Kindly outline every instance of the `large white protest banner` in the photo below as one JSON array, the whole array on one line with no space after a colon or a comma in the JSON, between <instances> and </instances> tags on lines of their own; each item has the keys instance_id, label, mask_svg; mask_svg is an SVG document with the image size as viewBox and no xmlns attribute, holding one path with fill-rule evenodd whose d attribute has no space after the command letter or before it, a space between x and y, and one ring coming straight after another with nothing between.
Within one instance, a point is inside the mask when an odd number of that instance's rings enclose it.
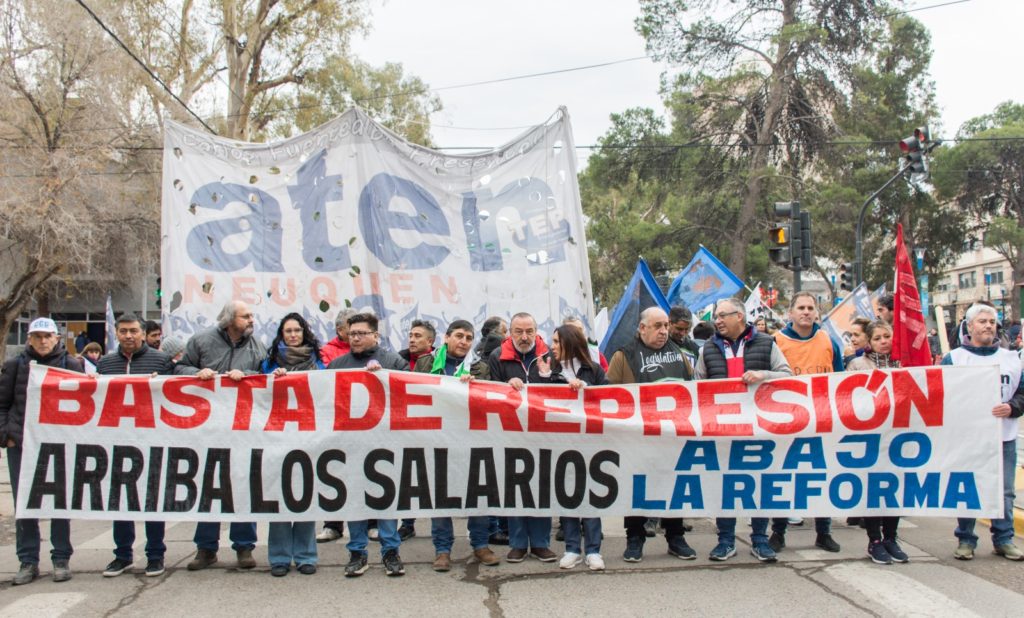
<instances>
[{"instance_id":1,"label":"large white protest banner","mask_svg":"<svg viewBox=\"0 0 1024 618\"><path fill-rule=\"evenodd\" d=\"M187 337L210 325L226 300L244 300L254 308L256 335L269 343L283 314L296 310L306 316L323 342L334 336L333 319L340 308L371 309L382 319L382 341L401 348L411 319L433 320L439 330L458 317L480 325L487 316L529 311L545 333L572 314L591 326L593 318L590 276L577 180L575 151L567 112L563 108L548 122L499 147L482 152L451 154L411 144L355 109L310 132L279 143L252 144L223 139L168 121L165 127L161 267L165 331Z\"/></svg>"},{"instance_id":2,"label":"large white protest banner","mask_svg":"<svg viewBox=\"0 0 1024 618\"><path fill-rule=\"evenodd\" d=\"M522 393L500 383L405 372L323 371L203 381L190 377L89 377L35 364L29 379L25 441L17 507L19 517L178 520L355 520L380 517L489 514L508 515L793 516L878 515L995 516L1003 512L1000 421L990 413L1000 399L997 367L932 367L791 377L747 386L740 379L585 388L577 392L564 385L530 384Z\"/></svg>"}]
</instances>

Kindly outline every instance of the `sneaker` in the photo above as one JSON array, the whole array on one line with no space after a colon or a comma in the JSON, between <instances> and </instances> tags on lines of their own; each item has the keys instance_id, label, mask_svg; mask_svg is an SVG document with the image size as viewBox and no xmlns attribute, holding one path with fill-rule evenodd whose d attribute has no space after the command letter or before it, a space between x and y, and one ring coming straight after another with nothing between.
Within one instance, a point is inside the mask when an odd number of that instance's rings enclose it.
<instances>
[{"instance_id":1,"label":"sneaker","mask_svg":"<svg viewBox=\"0 0 1024 618\"><path fill-rule=\"evenodd\" d=\"M347 577L355 577L360 576L368 570L368 562L366 554L361 552L350 552L350 561L345 565L344 574Z\"/></svg>"},{"instance_id":2,"label":"sneaker","mask_svg":"<svg viewBox=\"0 0 1024 618\"><path fill-rule=\"evenodd\" d=\"M589 570L594 571L601 571L605 570L605 564L601 555L596 553L586 554L585 563Z\"/></svg>"},{"instance_id":3,"label":"sneaker","mask_svg":"<svg viewBox=\"0 0 1024 618\"><path fill-rule=\"evenodd\" d=\"M891 539L889 540L883 540L882 542L885 549L895 563L905 563L909 562L909 557L902 549L895 539Z\"/></svg>"},{"instance_id":4,"label":"sneaker","mask_svg":"<svg viewBox=\"0 0 1024 618\"><path fill-rule=\"evenodd\" d=\"M39 573L38 564L26 563L22 562L12 581L12 585L21 585L29 583L38 577Z\"/></svg>"},{"instance_id":5,"label":"sneaker","mask_svg":"<svg viewBox=\"0 0 1024 618\"><path fill-rule=\"evenodd\" d=\"M375 527L370 527L367 532L368 540L375 542L379 542L380 540L379 534L379 530Z\"/></svg>"},{"instance_id":6,"label":"sneaker","mask_svg":"<svg viewBox=\"0 0 1024 618\"><path fill-rule=\"evenodd\" d=\"M581 563L583 557L578 553L570 552L566 552L559 562L559 568L568 570L573 568Z\"/></svg>"},{"instance_id":7,"label":"sneaker","mask_svg":"<svg viewBox=\"0 0 1024 618\"><path fill-rule=\"evenodd\" d=\"M288 574L290 569L288 565L279 564L272 566L270 572L272 576L277 577L282 577Z\"/></svg>"},{"instance_id":8,"label":"sneaker","mask_svg":"<svg viewBox=\"0 0 1024 618\"><path fill-rule=\"evenodd\" d=\"M684 537L680 536L678 537L672 537L667 539L668 547L668 554L684 560L692 560L696 558L696 552L687 543Z\"/></svg>"},{"instance_id":9,"label":"sneaker","mask_svg":"<svg viewBox=\"0 0 1024 618\"><path fill-rule=\"evenodd\" d=\"M645 520L644 527L645 536L648 538L652 538L656 536L657 532L657 520L649 518Z\"/></svg>"},{"instance_id":10,"label":"sneaker","mask_svg":"<svg viewBox=\"0 0 1024 618\"><path fill-rule=\"evenodd\" d=\"M155 577L165 573L165 568L164 561L161 559L151 559L147 561L144 573L148 577Z\"/></svg>"},{"instance_id":11,"label":"sneaker","mask_svg":"<svg viewBox=\"0 0 1024 618\"><path fill-rule=\"evenodd\" d=\"M772 532L768 541L768 545L777 553L786 547L785 537L784 534L777 532Z\"/></svg>"},{"instance_id":12,"label":"sneaker","mask_svg":"<svg viewBox=\"0 0 1024 618\"><path fill-rule=\"evenodd\" d=\"M256 563L252 555L252 549L243 549L236 552L237 558L237 568L242 569L251 569L255 567Z\"/></svg>"},{"instance_id":13,"label":"sneaker","mask_svg":"<svg viewBox=\"0 0 1024 618\"><path fill-rule=\"evenodd\" d=\"M531 548L530 554L541 562L553 562L557 560L557 556L553 551L548 548Z\"/></svg>"},{"instance_id":14,"label":"sneaker","mask_svg":"<svg viewBox=\"0 0 1024 618\"><path fill-rule=\"evenodd\" d=\"M818 534L815 542L815 546L829 552L836 553L841 550L840 546L834 539L831 534Z\"/></svg>"},{"instance_id":15,"label":"sneaker","mask_svg":"<svg viewBox=\"0 0 1024 618\"><path fill-rule=\"evenodd\" d=\"M132 566L132 562L130 561L114 558L105 568L101 574L105 577L115 577L121 575L126 570Z\"/></svg>"},{"instance_id":16,"label":"sneaker","mask_svg":"<svg viewBox=\"0 0 1024 618\"><path fill-rule=\"evenodd\" d=\"M488 540L489 544L497 545L501 546L505 546L509 545L509 537L507 532L498 531L490 535Z\"/></svg>"},{"instance_id":17,"label":"sneaker","mask_svg":"<svg viewBox=\"0 0 1024 618\"><path fill-rule=\"evenodd\" d=\"M511 563L518 563L523 562L527 555L527 549L512 548L506 556L506 560Z\"/></svg>"},{"instance_id":18,"label":"sneaker","mask_svg":"<svg viewBox=\"0 0 1024 618\"><path fill-rule=\"evenodd\" d=\"M397 532L400 537L401 541L405 541L416 536L415 529L413 525L401 525L397 530Z\"/></svg>"},{"instance_id":19,"label":"sneaker","mask_svg":"<svg viewBox=\"0 0 1024 618\"><path fill-rule=\"evenodd\" d=\"M405 574L404 566L397 551L398 550L388 550L384 555L382 559L386 575L391 576L400 576Z\"/></svg>"},{"instance_id":20,"label":"sneaker","mask_svg":"<svg viewBox=\"0 0 1024 618\"><path fill-rule=\"evenodd\" d=\"M891 556L886 549L884 545L881 541L871 541L868 546L867 553L871 560L876 564L891 565L893 561Z\"/></svg>"},{"instance_id":21,"label":"sneaker","mask_svg":"<svg viewBox=\"0 0 1024 618\"><path fill-rule=\"evenodd\" d=\"M474 557L482 564L486 566L497 566L500 562L500 558L488 547L484 547L479 549L474 550Z\"/></svg>"},{"instance_id":22,"label":"sneaker","mask_svg":"<svg viewBox=\"0 0 1024 618\"><path fill-rule=\"evenodd\" d=\"M1024 560L1024 553L1011 542L1009 543L1001 544L994 547L993 553L1009 560L1016 561Z\"/></svg>"},{"instance_id":23,"label":"sneaker","mask_svg":"<svg viewBox=\"0 0 1024 618\"><path fill-rule=\"evenodd\" d=\"M447 572L451 570L451 562L450 553L446 552L442 552L437 554L432 566L433 570L437 572Z\"/></svg>"},{"instance_id":24,"label":"sneaker","mask_svg":"<svg viewBox=\"0 0 1024 618\"><path fill-rule=\"evenodd\" d=\"M777 561L777 557L776 553L768 543L763 542L752 545L751 550L751 555L755 557L758 561L766 563L773 563Z\"/></svg>"},{"instance_id":25,"label":"sneaker","mask_svg":"<svg viewBox=\"0 0 1024 618\"><path fill-rule=\"evenodd\" d=\"M298 565L297 570L300 574L305 575L314 575L317 571L317 565L309 563Z\"/></svg>"},{"instance_id":26,"label":"sneaker","mask_svg":"<svg viewBox=\"0 0 1024 618\"><path fill-rule=\"evenodd\" d=\"M959 560L973 560L975 551L974 547L961 541L954 553L954 557Z\"/></svg>"},{"instance_id":27,"label":"sneaker","mask_svg":"<svg viewBox=\"0 0 1024 618\"><path fill-rule=\"evenodd\" d=\"M195 571L204 569L216 563L217 561L217 552L213 550L198 549L195 558L185 567L190 571Z\"/></svg>"},{"instance_id":28,"label":"sneaker","mask_svg":"<svg viewBox=\"0 0 1024 618\"><path fill-rule=\"evenodd\" d=\"M627 537L627 543L626 548L623 554L623 560L627 562L641 562L643 557L643 550L645 539L645 537Z\"/></svg>"},{"instance_id":29,"label":"sneaker","mask_svg":"<svg viewBox=\"0 0 1024 618\"><path fill-rule=\"evenodd\" d=\"M342 538L343 534L337 529L325 527L321 531L316 537L316 543L322 543L331 542Z\"/></svg>"},{"instance_id":30,"label":"sneaker","mask_svg":"<svg viewBox=\"0 0 1024 618\"><path fill-rule=\"evenodd\" d=\"M804 523L804 519L799 517L791 517L787 519L787 525L802 526Z\"/></svg>"},{"instance_id":31,"label":"sneaker","mask_svg":"<svg viewBox=\"0 0 1024 618\"><path fill-rule=\"evenodd\" d=\"M72 579L72 573L69 567L69 560L53 560L53 567L52 580L55 582L64 582Z\"/></svg>"},{"instance_id":32,"label":"sneaker","mask_svg":"<svg viewBox=\"0 0 1024 618\"><path fill-rule=\"evenodd\" d=\"M736 555L736 551L735 546L719 542L712 550L709 555L709 559L713 561L725 561Z\"/></svg>"}]
</instances>

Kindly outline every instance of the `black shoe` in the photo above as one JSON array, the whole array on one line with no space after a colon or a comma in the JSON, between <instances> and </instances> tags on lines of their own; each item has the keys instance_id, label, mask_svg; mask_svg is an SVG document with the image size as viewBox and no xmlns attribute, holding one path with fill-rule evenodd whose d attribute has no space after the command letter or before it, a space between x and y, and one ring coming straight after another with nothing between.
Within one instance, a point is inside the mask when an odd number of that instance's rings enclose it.
<instances>
[{"instance_id":1,"label":"black shoe","mask_svg":"<svg viewBox=\"0 0 1024 618\"><path fill-rule=\"evenodd\" d=\"M271 575L275 577L282 577L288 574L290 569L288 565L273 565L270 571Z\"/></svg>"},{"instance_id":2,"label":"black shoe","mask_svg":"<svg viewBox=\"0 0 1024 618\"><path fill-rule=\"evenodd\" d=\"M402 524L397 530L401 540L405 541L416 536L415 527L411 525L407 526Z\"/></svg>"},{"instance_id":3,"label":"black shoe","mask_svg":"<svg viewBox=\"0 0 1024 618\"><path fill-rule=\"evenodd\" d=\"M297 570L300 574L307 575L311 575L317 573L317 566L314 564L307 563L305 564L298 565Z\"/></svg>"},{"instance_id":4,"label":"black shoe","mask_svg":"<svg viewBox=\"0 0 1024 618\"><path fill-rule=\"evenodd\" d=\"M783 534L777 532L773 532L770 537L768 541L769 546L777 553L786 547L785 538Z\"/></svg>"},{"instance_id":5,"label":"black shoe","mask_svg":"<svg viewBox=\"0 0 1024 618\"><path fill-rule=\"evenodd\" d=\"M505 546L509 545L509 536L507 532L499 531L490 535L488 540L490 545L500 545Z\"/></svg>"},{"instance_id":6,"label":"black shoe","mask_svg":"<svg viewBox=\"0 0 1024 618\"><path fill-rule=\"evenodd\" d=\"M155 577L165 573L165 568L164 561L161 559L149 559L144 572L147 577Z\"/></svg>"},{"instance_id":7,"label":"black shoe","mask_svg":"<svg viewBox=\"0 0 1024 618\"><path fill-rule=\"evenodd\" d=\"M818 534L815 542L815 546L829 552L836 553L841 550L840 546L833 538L831 534Z\"/></svg>"},{"instance_id":8,"label":"black shoe","mask_svg":"<svg viewBox=\"0 0 1024 618\"><path fill-rule=\"evenodd\" d=\"M116 558L107 565L102 573L103 577L115 577L121 575L126 570L133 566L131 561Z\"/></svg>"},{"instance_id":9,"label":"black shoe","mask_svg":"<svg viewBox=\"0 0 1024 618\"><path fill-rule=\"evenodd\" d=\"M643 548L645 540L645 537L627 537L627 545L623 555L623 560L627 562L641 562L643 555Z\"/></svg>"},{"instance_id":10,"label":"black shoe","mask_svg":"<svg viewBox=\"0 0 1024 618\"><path fill-rule=\"evenodd\" d=\"M367 554L360 552L350 552L350 560L346 565L344 569L344 573L346 577L355 577L360 576L368 570Z\"/></svg>"},{"instance_id":11,"label":"black shoe","mask_svg":"<svg viewBox=\"0 0 1024 618\"><path fill-rule=\"evenodd\" d=\"M909 561L909 557L902 549L895 539L888 539L881 542L894 562L901 563L905 563Z\"/></svg>"},{"instance_id":12,"label":"black shoe","mask_svg":"<svg viewBox=\"0 0 1024 618\"><path fill-rule=\"evenodd\" d=\"M678 558L685 560L691 560L696 558L696 552L690 547L682 536L676 537L669 537L666 539L668 544L668 553Z\"/></svg>"},{"instance_id":13,"label":"black shoe","mask_svg":"<svg viewBox=\"0 0 1024 618\"><path fill-rule=\"evenodd\" d=\"M877 564L888 565L892 565L892 560L881 541L871 541L866 552L872 561Z\"/></svg>"},{"instance_id":14,"label":"black shoe","mask_svg":"<svg viewBox=\"0 0 1024 618\"><path fill-rule=\"evenodd\" d=\"M404 566L396 550L388 550L383 557L383 563L386 575L391 576L399 576L404 575L405 571Z\"/></svg>"}]
</instances>

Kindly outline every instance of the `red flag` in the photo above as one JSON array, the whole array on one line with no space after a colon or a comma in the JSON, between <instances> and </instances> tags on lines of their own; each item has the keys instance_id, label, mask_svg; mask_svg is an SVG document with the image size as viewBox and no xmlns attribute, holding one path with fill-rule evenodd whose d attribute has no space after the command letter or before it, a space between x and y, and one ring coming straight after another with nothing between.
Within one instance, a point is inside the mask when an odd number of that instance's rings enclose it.
<instances>
[{"instance_id":1,"label":"red flag","mask_svg":"<svg viewBox=\"0 0 1024 618\"><path fill-rule=\"evenodd\" d=\"M924 366L932 364L931 354L927 340L927 331L921 309L921 303L911 261L905 246L902 225L898 223L896 246L896 279L894 289L894 310L892 359L900 361L902 367Z\"/></svg>"}]
</instances>

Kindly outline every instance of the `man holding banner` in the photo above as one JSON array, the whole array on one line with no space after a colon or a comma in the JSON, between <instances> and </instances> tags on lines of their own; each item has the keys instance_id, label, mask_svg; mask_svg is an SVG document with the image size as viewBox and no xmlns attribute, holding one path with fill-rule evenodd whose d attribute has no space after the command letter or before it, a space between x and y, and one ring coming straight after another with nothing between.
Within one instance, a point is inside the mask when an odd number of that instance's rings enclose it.
<instances>
[{"instance_id":1,"label":"man holding banner","mask_svg":"<svg viewBox=\"0 0 1024 618\"><path fill-rule=\"evenodd\" d=\"M144 324L136 315L128 313L120 316L115 323L115 332L118 342L118 349L110 352L100 359L96 370L99 375L171 375L174 370L174 363L169 354L148 346L149 337ZM133 565L133 546L136 538L134 521L115 521L113 525L114 551L115 558L103 570L103 577L116 577ZM145 521L147 565L144 572L147 577L160 576L164 571L164 556L167 548L164 542L165 524L161 521Z\"/></svg>"},{"instance_id":2,"label":"man holding banner","mask_svg":"<svg viewBox=\"0 0 1024 618\"><path fill-rule=\"evenodd\" d=\"M637 335L633 341L614 353L609 366L608 379L611 384L637 384L657 382L667 380L690 380L693 376L692 366L678 347L669 338L670 323L668 313L655 305L641 312ZM661 522L668 545L668 553L681 559L690 560L696 558L696 553L685 541L684 523L682 518L663 518ZM646 538L645 525L647 518L643 516L627 516L624 520L628 544L622 558L628 562L641 562L643 555L643 548Z\"/></svg>"},{"instance_id":3,"label":"man holding banner","mask_svg":"<svg viewBox=\"0 0 1024 618\"><path fill-rule=\"evenodd\" d=\"M266 351L262 343L253 336L253 313L246 303L239 301L230 301L223 306L215 326L192 337L186 345L185 354L175 367L175 375L192 375L201 380L211 380L222 374L234 382L240 382L243 377L260 373L261 364L266 355ZM196 558L187 565L187 570L202 570L216 563L220 534L220 524L213 522L199 522L196 527L194 538L197 548ZM229 535L238 560L238 568L245 569L255 568L255 562L251 554L257 539L255 522L231 522Z\"/></svg>"},{"instance_id":4,"label":"man holding banner","mask_svg":"<svg viewBox=\"0 0 1024 618\"><path fill-rule=\"evenodd\" d=\"M795 375L817 374L843 371L843 357L839 346L818 324L819 313L815 296L808 292L797 292L792 298L789 311L790 323L783 329L775 333L775 340ZM840 552L840 547L831 534L831 517L815 517L816 537L815 546L830 552ZM772 525L771 546L777 552L785 547L785 535L788 523L786 518L775 518Z\"/></svg>"},{"instance_id":5,"label":"man holding banner","mask_svg":"<svg viewBox=\"0 0 1024 618\"><path fill-rule=\"evenodd\" d=\"M998 321L995 309L990 306L976 303L966 311L965 320L970 338L970 344L964 344L944 356L941 365L984 365L999 364L1001 391L1001 403L992 408L992 414L1002 419L1002 442L1004 509L1002 518L991 518L991 529L994 553L1014 561L1024 560L1024 553L1013 544L1016 459L1016 441L1019 425L1019 419L1024 413L1024 376L1020 357L1012 351L1001 348L996 336ZM960 541L954 555L959 560L972 560L979 537L974 532L976 519L972 518L959 518L955 535Z\"/></svg>"},{"instance_id":6,"label":"man holding banner","mask_svg":"<svg viewBox=\"0 0 1024 618\"><path fill-rule=\"evenodd\" d=\"M714 320L717 333L703 345L693 374L696 380L709 379L740 378L747 384L756 384L765 380L777 378L792 374L786 359L771 336L761 333L747 322L745 306L740 300L731 298L718 301L714 314ZM716 518L716 526L718 530L718 544L712 549L709 558L714 561L724 561L736 555L735 542L736 517L724 518ZM752 521L751 554L761 562L773 562L777 560L775 551L769 546L767 532L768 518L754 517Z\"/></svg>"}]
</instances>

